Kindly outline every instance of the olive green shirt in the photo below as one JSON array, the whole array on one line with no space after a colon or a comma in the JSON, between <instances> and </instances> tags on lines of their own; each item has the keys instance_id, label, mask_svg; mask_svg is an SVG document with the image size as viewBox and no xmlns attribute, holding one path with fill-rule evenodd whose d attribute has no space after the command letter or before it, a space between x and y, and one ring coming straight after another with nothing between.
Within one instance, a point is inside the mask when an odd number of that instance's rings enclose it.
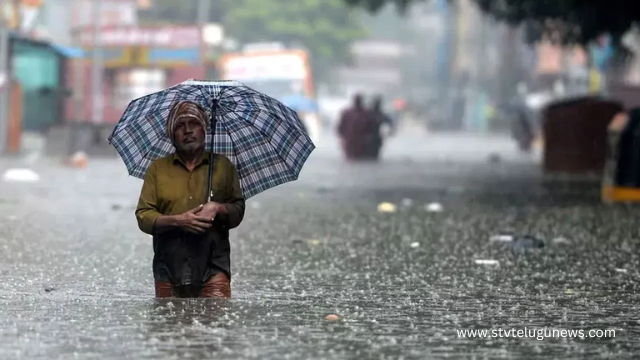
<instances>
[{"instance_id":1,"label":"olive green shirt","mask_svg":"<svg viewBox=\"0 0 640 360\"><path fill-rule=\"evenodd\" d=\"M177 215L198 207L206 202L210 153L204 153L198 161L193 171L189 171L178 155L174 154L156 160L149 168L146 174L135 213L139 227L145 233L153 235L154 258L153 263L155 281L170 281L175 284L194 284L206 282L209 277L221 271L230 278L230 255L229 230L238 226L242 221L245 210L245 201L242 194L236 169L230 160L224 156L216 154L214 158L214 170L212 186L213 195L211 201L223 204L227 209L228 214L216 216L213 227L204 234L190 234L178 229L159 234L154 231L155 221L162 215Z\"/></svg>"},{"instance_id":2,"label":"olive green shirt","mask_svg":"<svg viewBox=\"0 0 640 360\"><path fill-rule=\"evenodd\" d=\"M191 173L177 154L173 154L156 160L149 168L145 177L136 211L136 215L139 227L143 232L153 235L155 220L162 215L177 215L195 208L206 202L206 188L208 184L208 175L209 153L204 153ZM245 207L244 200L235 168L229 159L224 156L216 154L212 188L213 192L212 201L224 204L228 211L228 225L230 229L238 226L243 218Z\"/></svg>"}]
</instances>

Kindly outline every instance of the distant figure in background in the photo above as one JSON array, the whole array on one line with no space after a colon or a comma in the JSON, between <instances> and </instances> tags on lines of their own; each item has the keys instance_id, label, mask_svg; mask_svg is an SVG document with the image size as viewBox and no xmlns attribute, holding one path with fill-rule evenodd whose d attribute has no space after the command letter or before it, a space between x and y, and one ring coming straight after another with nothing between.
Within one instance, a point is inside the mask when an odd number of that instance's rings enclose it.
<instances>
[{"instance_id":1,"label":"distant figure in background","mask_svg":"<svg viewBox=\"0 0 640 360\"><path fill-rule=\"evenodd\" d=\"M392 135L395 131L394 124L390 116L385 113L382 107L383 100L381 96L376 96L373 103L372 110L375 119L373 135L373 140L371 146L372 156L375 160L379 159L380 151L383 145L382 126L387 125L391 130Z\"/></svg>"},{"instance_id":2,"label":"distant figure in background","mask_svg":"<svg viewBox=\"0 0 640 360\"><path fill-rule=\"evenodd\" d=\"M463 72L457 80L454 89L454 97L451 99L449 115L451 120L447 122L446 130L457 130L455 131L463 130L465 126L465 119L467 118L468 90L470 80L470 76L468 72Z\"/></svg>"},{"instance_id":3,"label":"distant figure in background","mask_svg":"<svg viewBox=\"0 0 640 360\"><path fill-rule=\"evenodd\" d=\"M512 136L518 143L519 149L523 152L528 153L531 151L535 135L533 127L529 120L525 98L526 98L527 92L526 85L520 83L517 88L517 94L511 102L511 108L513 116L514 116L512 124Z\"/></svg>"},{"instance_id":4,"label":"distant figure in background","mask_svg":"<svg viewBox=\"0 0 640 360\"><path fill-rule=\"evenodd\" d=\"M344 156L348 160L357 160L369 157L368 147L371 143L376 129L375 122L375 115L363 106L363 98L361 94L354 95L353 106L343 111L340 117L337 130Z\"/></svg>"}]
</instances>

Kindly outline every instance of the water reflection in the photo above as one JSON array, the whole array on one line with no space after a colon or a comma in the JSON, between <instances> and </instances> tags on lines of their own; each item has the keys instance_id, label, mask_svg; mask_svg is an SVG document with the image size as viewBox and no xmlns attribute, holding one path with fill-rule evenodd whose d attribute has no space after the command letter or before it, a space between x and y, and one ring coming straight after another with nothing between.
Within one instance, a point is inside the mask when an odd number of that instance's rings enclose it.
<instances>
[{"instance_id":1,"label":"water reflection","mask_svg":"<svg viewBox=\"0 0 640 360\"><path fill-rule=\"evenodd\" d=\"M67 171L55 167L38 169L45 182L37 185L55 190L33 194L21 186L0 184L0 225L0 359L197 359L208 358L243 359L463 358L630 358L640 350L640 327L634 312L638 304L640 256L636 209L600 206L597 200L577 202L550 189L541 192L528 180L499 180L472 169L478 178L457 184L433 175L415 178L411 181L429 181L436 189L393 187L377 190L339 188L313 193L320 185L338 184L345 175L338 167L321 169L329 179L308 188L283 188L249 201L246 223L232 236L233 299L153 299L151 239L138 231L130 204L137 199L140 181L114 180L114 174L122 173L121 163L114 160L86 170L87 182L74 182ZM618 329L614 339L458 339L456 329L499 328ZM519 256L489 241L491 236L507 231L535 234L550 245L534 253ZM382 200L397 204L398 212L381 214L375 209ZM423 206L436 201L443 204L444 212L428 213ZM479 266L473 259L495 259L500 266ZM440 191L459 184L465 189L454 194ZM324 320L328 314L338 314L341 320L329 323ZM430 173L437 173L438 168L420 165ZM555 244L555 237L567 238L566 242ZM402 205L405 198L413 200L410 205Z\"/></svg>"},{"instance_id":2,"label":"water reflection","mask_svg":"<svg viewBox=\"0 0 640 360\"><path fill-rule=\"evenodd\" d=\"M146 324L146 342L165 355L183 358L190 358L191 356L206 357L219 353L223 350L228 352L233 344L225 341L226 332L222 322L231 310L230 301L225 299L155 299L150 305L148 320Z\"/></svg>"}]
</instances>

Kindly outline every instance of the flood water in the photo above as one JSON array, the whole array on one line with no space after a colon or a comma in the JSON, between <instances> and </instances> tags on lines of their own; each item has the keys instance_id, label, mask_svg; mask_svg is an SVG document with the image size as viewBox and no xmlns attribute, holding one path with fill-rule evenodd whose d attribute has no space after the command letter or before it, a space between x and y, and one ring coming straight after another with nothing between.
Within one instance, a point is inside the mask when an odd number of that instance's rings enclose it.
<instances>
[{"instance_id":1,"label":"flood water","mask_svg":"<svg viewBox=\"0 0 640 360\"><path fill-rule=\"evenodd\" d=\"M44 158L31 166L41 176L39 183L0 183L0 359L395 359L460 358L539 359L634 358L639 351L640 319L638 290L640 242L635 207L600 205L597 186L542 184L535 163L512 160L490 165L485 158L495 140L463 156L458 153L439 159L417 156L397 144L389 150L394 156L379 165L346 166L322 149L308 164L300 181L248 200L245 223L232 235L232 300L157 300L153 298L151 238L138 230L132 213L142 181L128 177L119 159L91 160L87 170L75 170ZM459 338L457 330L526 329L615 330L615 337L587 338ZM490 242L491 235L510 232L535 235L545 241L545 248L515 254L509 246ZM376 206L384 201L396 204L396 212L379 213ZM440 202L443 212L427 212L426 204ZM15 165L15 161L0 160L0 171ZM340 316L336 323L324 320L329 313Z\"/></svg>"}]
</instances>

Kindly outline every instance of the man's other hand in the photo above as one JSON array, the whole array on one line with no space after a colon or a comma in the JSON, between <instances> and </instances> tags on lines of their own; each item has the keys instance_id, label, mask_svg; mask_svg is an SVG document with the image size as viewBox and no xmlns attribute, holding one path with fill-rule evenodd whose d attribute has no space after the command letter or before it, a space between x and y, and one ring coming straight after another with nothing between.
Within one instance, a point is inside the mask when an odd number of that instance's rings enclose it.
<instances>
[{"instance_id":1,"label":"man's other hand","mask_svg":"<svg viewBox=\"0 0 640 360\"><path fill-rule=\"evenodd\" d=\"M213 222L216 216L220 214L224 214L228 211L225 206L219 203L215 202L209 202L203 205L202 204L202 209L199 214L199 215L208 219L208 221Z\"/></svg>"},{"instance_id":2,"label":"man's other hand","mask_svg":"<svg viewBox=\"0 0 640 360\"><path fill-rule=\"evenodd\" d=\"M182 214L178 215L178 226L182 229L188 232L193 233L199 234L203 233L212 226L212 217L207 215L203 214L204 206L200 206Z\"/></svg>"}]
</instances>

